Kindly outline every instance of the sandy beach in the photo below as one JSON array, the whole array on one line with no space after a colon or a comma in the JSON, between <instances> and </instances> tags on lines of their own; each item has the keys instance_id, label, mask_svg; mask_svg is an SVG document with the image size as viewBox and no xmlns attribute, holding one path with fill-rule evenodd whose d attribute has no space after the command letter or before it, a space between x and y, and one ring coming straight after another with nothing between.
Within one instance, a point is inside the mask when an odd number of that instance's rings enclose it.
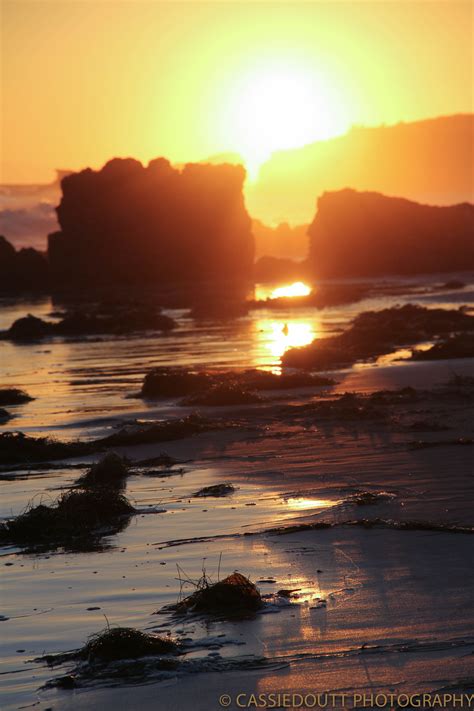
<instances>
[{"instance_id":1,"label":"sandy beach","mask_svg":"<svg viewBox=\"0 0 474 711\"><path fill-rule=\"evenodd\" d=\"M36 400L9 408L14 417L3 430L91 441L125 424L185 417L195 411L219 425L197 435L167 442L113 448L134 463L165 452L177 461L168 467L143 466L127 477L126 494L137 511L121 532L103 536L94 550L9 545L2 548L2 639L4 709L164 708L220 709L219 696L230 694L231 708L252 707L252 694L347 694L350 708L354 694L470 693L474 677L473 576L472 572L473 494L473 387L456 385L454 375L471 382L473 359L402 362L399 355L329 373L335 385L265 392L261 403L234 407L182 407L176 398L152 402L135 396L148 369L176 358L182 366L215 370L259 367L278 372L280 355L292 333L281 335L281 323L294 326L293 334L338 332L355 314L374 306L374 300L316 311L252 312L245 319L230 323L196 324L183 317L173 335L157 338L53 339L33 346L1 342L4 385L24 387ZM107 625L136 628L178 639L183 649L175 669L132 667L115 679L112 671L82 677L72 662L52 666L36 658L75 649ZM72 485L97 455L55 461L54 466L2 464L2 519L18 516L28 504L49 503ZM198 579L203 570L212 582L237 570L258 585L264 607L242 619L161 611L193 588L178 578ZM449 294L426 283L418 302L453 307L471 300L471 286ZM2 310L2 327L20 311L43 315L53 308L48 301L35 304L11 303ZM203 487L229 482L235 489L227 496L195 497ZM57 687L54 680L72 675L77 678L72 689ZM396 303L415 302L412 283ZM376 306L394 303L394 297L383 296ZM338 699L330 708L344 707Z\"/></svg>"}]
</instances>

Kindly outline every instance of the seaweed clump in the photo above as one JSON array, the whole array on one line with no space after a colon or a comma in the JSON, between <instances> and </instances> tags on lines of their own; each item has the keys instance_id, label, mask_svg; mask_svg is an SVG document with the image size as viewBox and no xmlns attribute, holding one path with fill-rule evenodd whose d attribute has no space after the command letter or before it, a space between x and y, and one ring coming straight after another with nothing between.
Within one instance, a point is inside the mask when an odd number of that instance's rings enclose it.
<instances>
[{"instance_id":1,"label":"seaweed clump","mask_svg":"<svg viewBox=\"0 0 474 711\"><path fill-rule=\"evenodd\" d=\"M75 456L84 456L93 453L96 449L93 443L87 443L78 441L68 442L63 442L47 437L36 437L25 434L21 432L4 432L0 434L0 464L38 462L67 458Z\"/></svg>"},{"instance_id":2,"label":"seaweed clump","mask_svg":"<svg viewBox=\"0 0 474 711\"><path fill-rule=\"evenodd\" d=\"M92 466L77 482L79 486L91 488L104 487L122 488L129 473L129 465L127 460L114 452L108 452L105 456Z\"/></svg>"},{"instance_id":3,"label":"seaweed clump","mask_svg":"<svg viewBox=\"0 0 474 711\"><path fill-rule=\"evenodd\" d=\"M107 488L92 489L70 490L61 495L54 505L50 506L42 504L29 508L16 518L0 523L0 543L5 544L9 543L34 545L39 544L63 544L77 540L97 537L120 531L136 511L126 497L113 489Z\"/></svg>"},{"instance_id":4,"label":"seaweed clump","mask_svg":"<svg viewBox=\"0 0 474 711\"><path fill-rule=\"evenodd\" d=\"M228 483L220 483L222 484L211 485L203 488L197 491L194 495L196 497L221 497L229 495L235 492L235 488L232 484Z\"/></svg>"},{"instance_id":5,"label":"seaweed clump","mask_svg":"<svg viewBox=\"0 0 474 711\"><path fill-rule=\"evenodd\" d=\"M193 612L216 613L237 613L245 611L256 611L262 606L263 602L258 588L246 577L240 573L234 572L223 580L213 584L209 583L208 579L204 577L200 580L196 591L176 604L175 611L179 613Z\"/></svg>"},{"instance_id":6,"label":"seaweed clump","mask_svg":"<svg viewBox=\"0 0 474 711\"><path fill-rule=\"evenodd\" d=\"M108 627L106 629L89 637L85 645L78 653L79 658L89 661L109 662L127 659L136 659L141 657L168 654L177 654L179 650L177 643L170 638L147 633L133 628L123 627L112 628Z\"/></svg>"},{"instance_id":7,"label":"seaweed clump","mask_svg":"<svg viewBox=\"0 0 474 711\"><path fill-rule=\"evenodd\" d=\"M163 398L187 395L201 390L209 385L211 381L210 376L204 373L200 373L186 370L182 368L174 368L161 367L156 368L146 375L142 387L141 396L147 398Z\"/></svg>"},{"instance_id":8,"label":"seaweed clump","mask_svg":"<svg viewBox=\"0 0 474 711\"><path fill-rule=\"evenodd\" d=\"M22 404L30 401L34 399L30 396L23 390L16 388L0 388L0 406L9 405L13 405Z\"/></svg>"},{"instance_id":9,"label":"seaweed clump","mask_svg":"<svg viewBox=\"0 0 474 711\"><path fill-rule=\"evenodd\" d=\"M330 386L335 383L334 379L307 373L285 373L279 374L253 369L240 372L223 372L219 373L199 372L180 367L160 367L152 370L145 376L140 394L143 398L166 398L188 396L180 404L217 405L230 405L249 404L261 401L261 399L254 391L289 389L308 387Z\"/></svg>"},{"instance_id":10,"label":"seaweed clump","mask_svg":"<svg viewBox=\"0 0 474 711\"><path fill-rule=\"evenodd\" d=\"M63 442L47 437L35 437L19 432L8 432L0 433L0 464L11 464L41 462L90 455L114 447L148 444L185 438L199 433L231 426L228 422L218 422L207 419L196 414L192 414L184 418L152 422L139 422L128 425L108 436L88 442L79 441Z\"/></svg>"},{"instance_id":11,"label":"seaweed clump","mask_svg":"<svg viewBox=\"0 0 474 711\"><path fill-rule=\"evenodd\" d=\"M180 645L173 639L143 632L133 628L108 626L103 630L90 636L82 648L70 652L46 655L32 660L38 663L45 663L52 667L73 661L78 663L73 673L53 679L46 684L46 688L55 688L72 689L85 683L103 678L126 678L130 680L142 681L150 668L147 663L147 658L153 657L153 669L175 669L178 663L175 658L180 652Z\"/></svg>"},{"instance_id":12,"label":"seaweed clump","mask_svg":"<svg viewBox=\"0 0 474 711\"><path fill-rule=\"evenodd\" d=\"M212 421L197 414L192 414L184 418L147 423L140 423L122 428L118 432L101 439L94 442L96 446L108 447L117 446L127 446L143 444L149 444L164 441L169 441L183 438L228 425Z\"/></svg>"}]
</instances>

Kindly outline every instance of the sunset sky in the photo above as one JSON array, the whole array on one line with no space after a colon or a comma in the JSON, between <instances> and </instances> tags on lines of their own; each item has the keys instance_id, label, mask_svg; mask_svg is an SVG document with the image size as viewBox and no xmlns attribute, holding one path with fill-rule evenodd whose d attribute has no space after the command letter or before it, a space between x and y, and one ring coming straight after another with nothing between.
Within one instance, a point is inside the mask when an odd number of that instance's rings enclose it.
<instances>
[{"instance_id":1,"label":"sunset sky","mask_svg":"<svg viewBox=\"0 0 474 711\"><path fill-rule=\"evenodd\" d=\"M236 152L244 157L253 175L272 150L295 147L344 132L353 124L374 125L472 111L472 3L455 1L341 2L222 2L218 3L96 0L2 0L2 182L46 182L53 179L55 168L78 169L86 166L99 167L112 156L133 156L145 161L162 154L177 162L200 160L219 153Z\"/></svg>"}]
</instances>

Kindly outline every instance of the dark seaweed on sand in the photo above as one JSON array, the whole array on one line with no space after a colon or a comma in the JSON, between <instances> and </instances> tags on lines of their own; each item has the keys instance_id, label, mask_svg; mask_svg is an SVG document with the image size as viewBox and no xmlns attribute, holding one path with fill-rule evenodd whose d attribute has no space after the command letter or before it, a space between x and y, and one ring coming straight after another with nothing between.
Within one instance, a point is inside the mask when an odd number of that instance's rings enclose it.
<instances>
[{"instance_id":1,"label":"dark seaweed on sand","mask_svg":"<svg viewBox=\"0 0 474 711\"><path fill-rule=\"evenodd\" d=\"M0 544L10 543L34 546L39 544L62 545L77 540L85 539L117 532L123 528L135 511L127 498L114 489L106 488L71 490L61 495L53 505L49 506L42 504L30 507L17 517L0 524Z\"/></svg>"},{"instance_id":2,"label":"dark seaweed on sand","mask_svg":"<svg viewBox=\"0 0 474 711\"><path fill-rule=\"evenodd\" d=\"M232 484L228 483L220 483L222 484L211 485L203 488L197 491L194 495L196 497L219 497L226 496L235 492L235 488Z\"/></svg>"},{"instance_id":3,"label":"dark seaweed on sand","mask_svg":"<svg viewBox=\"0 0 474 711\"><path fill-rule=\"evenodd\" d=\"M307 387L316 387L333 385L335 381L329 378L305 373L283 373L279 375L269 372L252 369L241 372L237 371L217 373L199 372L180 367L160 367L152 370L145 376L140 396L147 398L162 398L188 396L181 404L227 405L240 404L246 404L259 401L259 397L251 391L289 389Z\"/></svg>"},{"instance_id":4,"label":"dark seaweed on sand","mask_svg":"<svg viewBox=\"0 0 474 711\"><path fill-rule=\"evenodd\" d=\"M76 668L70 673L48 681L45 688L73 689L85 682L105 677L132 678L136 676L139 681L145 674L148 666L140 661L153 658L153 669L175 669L179 663L176 658L180 653L180 645L169 637L164 637L127 627L112 627L108 625L105 629L90 636L84 646L71 652L47 655L33 659L37 663L45 663L53 667L69 662L76 662Z\"/></svg>"},{"instance_id":5,"label":"dark seaweed on sand","mask_svg":"<svg viewBox=\"0 0 474 711\"><path fill-rule=\"evenodd\" d=\"M129 473L130 466L128 460L113 452L108 452L81 477L77 480L76 484L80 486L89 488L106 487L113 487L122 488Z\"/></svg>"},{"instance_id":6,"label":"dark seaweed on sand","mask_svg":"<svg viewBox=\"0 0 474 711\"><path fill-rule=\"evenodd\" d=\"M259 610L263 603L259 590L249 579L240 573L234 572L223 580L212 584L205 575L197 582L195 592L181 600L174 606L167 608L179 613L196 612L214 614L212 613L232 615Z\"/></svg>"},{"instance_id":7,"label":"dark seaweed on sand","mask_svg":"<svg viewBox=\"0 0 474 711\"><path fill-rule=\"evenodd\" d=\"M199 433L231 426L228 422L211 420L192 413L185 418L148 423L141 423L124 427L116 433L88 442L77 441L63 442L47 437L35 437L19 432L8 432L0 433L0 464L9 464L41 462L84 456L115 447L148 444L185 438Z\"/></svg>"}]
</instances>

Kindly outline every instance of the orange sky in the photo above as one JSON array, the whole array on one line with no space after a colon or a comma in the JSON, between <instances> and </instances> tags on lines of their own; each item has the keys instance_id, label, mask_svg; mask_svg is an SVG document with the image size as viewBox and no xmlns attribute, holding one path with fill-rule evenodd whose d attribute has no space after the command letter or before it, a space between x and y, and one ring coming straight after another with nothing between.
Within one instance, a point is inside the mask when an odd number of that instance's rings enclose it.
<instances>
[{"instance_id":1,"label":"orange sky","mask_svg":"<svg viewBox=\"0 0 474 711\"><path fill-rule=\"evenodd\" d=\"M472 111L472 3L449 0L442 2L405 0L381 2L262 2L168 3L149 0L2 0L2 182L44 182L52 180L54 168L100 167L109 157L131 155L145 161L162 154L177 162L190 161L229 151L241 153L254 171L273 149L293 147L345 131L352 124L374 125Z\"/></svg>"}]
</instances>

